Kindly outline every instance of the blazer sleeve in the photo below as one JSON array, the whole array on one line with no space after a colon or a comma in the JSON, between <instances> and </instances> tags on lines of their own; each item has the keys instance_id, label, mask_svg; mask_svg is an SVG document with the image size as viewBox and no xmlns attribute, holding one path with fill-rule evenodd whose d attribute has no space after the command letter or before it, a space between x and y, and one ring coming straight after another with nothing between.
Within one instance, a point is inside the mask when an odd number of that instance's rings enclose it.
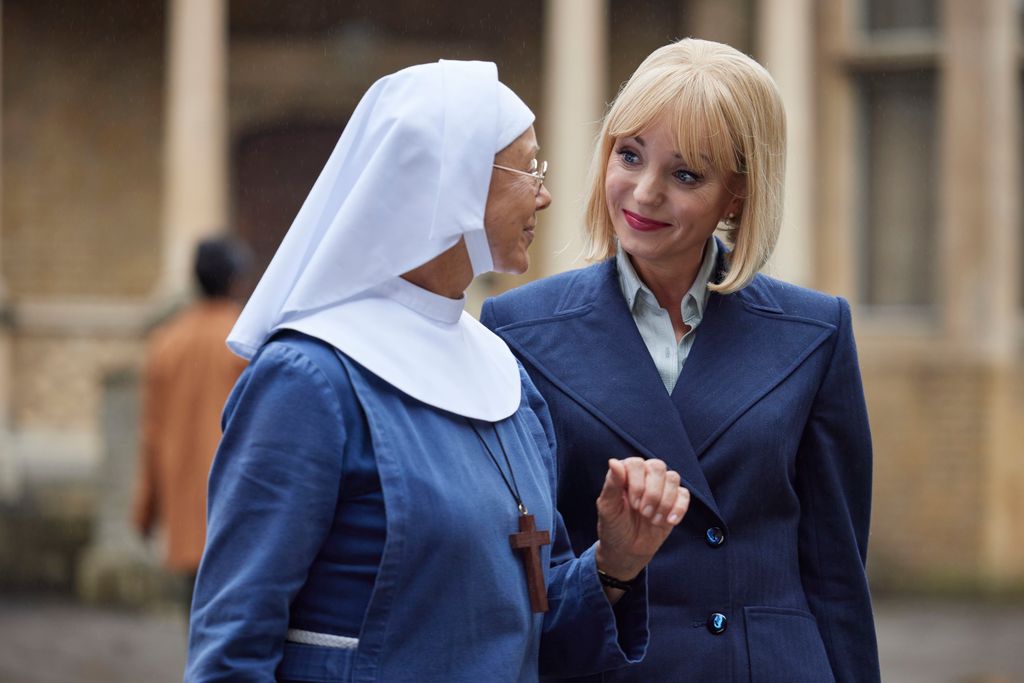
<instances>
[{"instance_id":1,"label":"blazer sleeve","mask_svg":"<svg viewBox=\"0 0 1024 683\"><path fill-rule=\"evenodd\" d=\"M861 683L880 680L878 657L871 602L865 570L871 505L872 450L868 419L852 329L849 304L838 298L839 317L831 361L815 398L801 442L796 463L796 485L801 504L799 528L799 556L802 582L812 611L817 621L836 681Z\"/></svg>"},{"instance_id":2,"label":"blazer sleeve","mask_svg":"<svg viewBox=\"0 0 1024 683\"><path fill-rule=\"evenodd\" d=\"M549 610L545 615L540 649L539 666L541 676L573 677L590 675L640 662L645 655L649 636L648 628L646 570L637 586L624 595L613 608L605 595L597 574L595 546L591 546L578 557L574 553L561 515L555 505L551 559L547 587ZM538 444L547 455L553 495L557 489L555 460L556 440L554 429L546 403L521 366L520 371L527 400L542 426L546 443Z\"/></svg>"},{"instance_id":3,"label":"blazer sleeve","mask_svg":"<svg viewBox=\"0 0 1024 683\"><path fill-rule=\"evenodd\" d=\"M499 323L496 318L494 302L493 298L487 298L482 305L479 320L483 325L493 332Z\"/></svg>"},{"instance_id":4,"label":"blazer sleeve","mask_svg":"<svg viewBox=\"0 0 1024 683\"><path fill-rule=\"evenodd\" d=\"M345 439L342 409L332 384L312 360L293 348L273 343L266 347L240 380L225 409L223 438L212 468L209 483L207 544L196 581L191 620L186 681L275 681L275 670L282 658L291 602L306 581L308 570L331 528L341 480L341 453Z\"/></svg>"}]
</instances>

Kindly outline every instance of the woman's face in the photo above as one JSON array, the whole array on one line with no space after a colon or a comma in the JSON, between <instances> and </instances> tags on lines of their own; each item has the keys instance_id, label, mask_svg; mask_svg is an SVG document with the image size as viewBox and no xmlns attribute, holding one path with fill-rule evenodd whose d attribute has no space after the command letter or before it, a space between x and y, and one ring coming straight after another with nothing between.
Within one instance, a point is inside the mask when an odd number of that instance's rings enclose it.
<instances>
[{"instance_id":1,"label":"woman's face","mask_svg":"<svg viewBox=\"0 0 1024 683\"><path fill-rule=\"evenodd\" d=\"M484 219L486 231L495 271L518 274L526 271L529 265L528 249L533 240L536 223L536 212L545 209L550 205L551 197L546 187L530 176L495 168L492 173ZM539 151L534 130L532 126L496 155L494 163L503 166L528 172Z\"/></svg>"},{"instance_id":2,"label":"woman's face","mask_svg":"<svg viewBox=\"0 0 1024 683\"><path fill-rule=\"evenodd\" d=\"M642 276L647 268L670 272L700 264L704 246L722 219L741 210L742 179L735 173L723 175L710 170L700 173L675 149L669 127L660 120L656 121L635 136L615 139L607 164L605 184L607 206L615 233L624 251L629 255Z\"/></svg>"}]
</instances>

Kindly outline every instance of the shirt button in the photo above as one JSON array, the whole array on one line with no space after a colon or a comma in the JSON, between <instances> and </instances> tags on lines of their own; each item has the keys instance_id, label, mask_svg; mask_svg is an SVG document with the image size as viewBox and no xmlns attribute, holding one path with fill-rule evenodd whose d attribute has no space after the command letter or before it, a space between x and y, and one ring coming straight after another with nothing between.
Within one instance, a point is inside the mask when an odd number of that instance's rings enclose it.
<instances>
[{"instance_id":1,"label":"shirt button","mask_svg":"<svg viewBox=\"0 0 1024 683\"><path fill-rule=\"evenodd\" d=\"M718 613L714 613L709 616L706 626L709 632L715 635L720 635L726 631L728 621L725 615Z\"/></svg>"},{"instance_id":2,"label":"shirt button","mask_svg":"<svg viewBox=\"0 0 1024 683\"><path fill-rule=\"evenodd\" d=\"M714 547L721 546L725 541L725 535L722 529L718 527L711 527L706 530L705 539L708 545Z\"/></svg>"}]
</instances>

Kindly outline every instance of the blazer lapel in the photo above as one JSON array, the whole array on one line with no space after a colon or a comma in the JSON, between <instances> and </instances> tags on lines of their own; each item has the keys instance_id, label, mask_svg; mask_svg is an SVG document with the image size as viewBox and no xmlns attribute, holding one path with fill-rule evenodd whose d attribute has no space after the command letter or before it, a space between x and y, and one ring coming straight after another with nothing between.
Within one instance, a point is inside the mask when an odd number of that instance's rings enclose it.
<instances>
[{"instance_id":1,"label":"blazer lapel","mask_svg":"<svg viewBox=\"0 0 1024 683\"><path fill-rule=\"evenodd\" d=\"M660 458L681 475L683 486L720 518L717 507L676 408L666 391L622 296L613 261L609 260L593 268L581 271L568 296L553 316L501 327L497 331L518 354L529 362L550 381L634 447L641 455Z\"/></svg>"},{"instance_id":2,"label":"blazer lapel","mask_svg":"<svg viewBox=\"0 0 1024 683\"><path fill-rule=\"evenodd\" d=\"M704 317L671 398L678 410L698 457L747 410L787 377L822 343L834 333L835 327L821 321L784 314L772 298L764 279L760 278L739 292L724 296L712 294Z\"/></svg>"}]
</instances>

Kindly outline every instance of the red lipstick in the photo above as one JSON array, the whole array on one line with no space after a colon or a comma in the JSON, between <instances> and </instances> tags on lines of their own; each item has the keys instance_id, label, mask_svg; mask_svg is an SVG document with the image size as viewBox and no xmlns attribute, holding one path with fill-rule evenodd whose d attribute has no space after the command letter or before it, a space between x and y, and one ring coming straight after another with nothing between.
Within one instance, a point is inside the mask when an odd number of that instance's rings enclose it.
<instances>
[{"instance_id":1,"label":"red lipstick","mask_svg":"<svg viewBox=\"0 0 1024 683\"><path fill-rule=\"evenodd\" d=\"M639 231L648 232L658 230L669 226L671 224L658 221L655 221L623 209L623 213L626 221L632 228Z\"/></svg>"}]
</instances>

